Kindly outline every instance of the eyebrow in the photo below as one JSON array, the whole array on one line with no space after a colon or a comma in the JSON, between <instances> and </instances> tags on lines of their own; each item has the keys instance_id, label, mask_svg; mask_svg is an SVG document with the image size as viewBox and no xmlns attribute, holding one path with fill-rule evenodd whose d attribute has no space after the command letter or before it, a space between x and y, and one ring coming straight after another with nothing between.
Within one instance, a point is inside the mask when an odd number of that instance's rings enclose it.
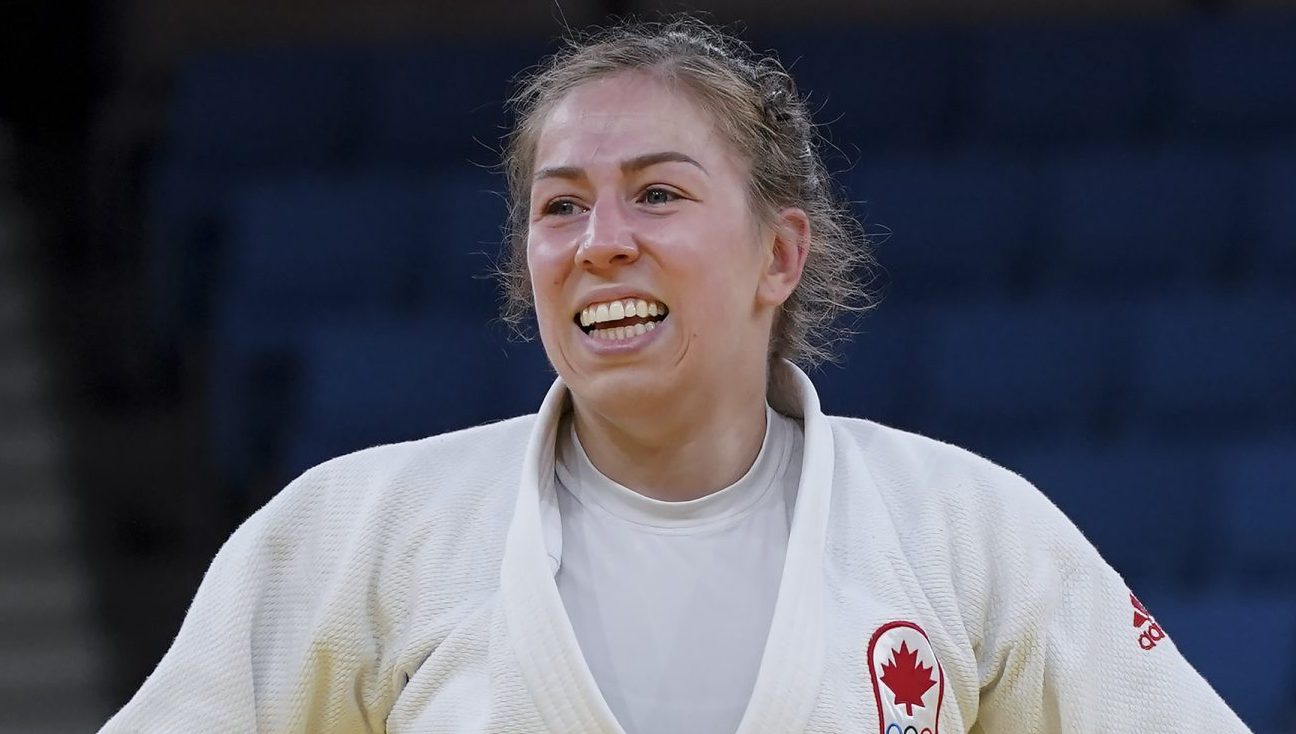
<instances>
[{"instance_id":1,"label":"eyebrow","mask_svg":"<svg viewBox=\"0 0 1296 734\"><path fill-rule=\"evenodd\" d=\"M621 170L626 173L637 172L652 166L668 162L679 162L693 165L709 176L708 170L693 158L683 153L675 151L663 151L637 156L623 161L620 165ZM539 180L548 178L579 179L585 176L584 169L573 166L544 167L535 173L533 180Z\"/></svg>"}]
</instances>

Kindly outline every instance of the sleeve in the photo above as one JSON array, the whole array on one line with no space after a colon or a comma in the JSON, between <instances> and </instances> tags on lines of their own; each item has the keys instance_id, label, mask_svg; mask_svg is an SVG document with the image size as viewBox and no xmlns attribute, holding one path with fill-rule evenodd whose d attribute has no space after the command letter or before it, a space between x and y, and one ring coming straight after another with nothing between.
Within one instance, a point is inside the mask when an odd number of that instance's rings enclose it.
<instances>
[{"instance_id":1,"label":"sleeve","mask_svg":"<svg viewBox=\"0 0 1296 734\"><path fill-rule=\"evenodd\" d=\"M1058 580L1055 584L1043 583L1033 596L1040 604L1023 606L1032 610L1021 617L1005 616L1002 625L1011 629L988 667L992 671L982 689L976 732L1157 732L1184 731L1245 732L1250 731L1185 658L1120 577L1068 522L1068 545L1074 545L1073 564L1065 574L1044 574ZM1056 555L1043 552L1044 560Z\"/></svg>"},{"instance_id":2,"label":"sleeve","mask_svg":"<svg viewBox=\"0 0 1296 734\"><path fill-rule=\"evenodd\" d=\"M291 486L241 526L220 550L203 579L171 648L135 695L101 730L101 734L184 732L191 734L242 732L382 732L384 718L371 709L378 690L377 652L373 639L348 602L350 584L339 569L346 558L347 525L332 517L345 515L317 500L309 487Z\"/></svg>"}]
</instances>

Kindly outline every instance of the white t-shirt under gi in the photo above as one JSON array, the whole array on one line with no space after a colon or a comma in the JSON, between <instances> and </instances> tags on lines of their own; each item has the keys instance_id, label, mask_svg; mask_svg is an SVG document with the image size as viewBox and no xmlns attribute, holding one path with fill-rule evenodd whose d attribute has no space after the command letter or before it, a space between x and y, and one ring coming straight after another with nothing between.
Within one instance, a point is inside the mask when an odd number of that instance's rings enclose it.
<instances>
[{"instance_id":1,"label":"white t-shirt under gi","mask_svg":"<svg viewBox=\"0 0 1296 734\"><path fill-rule=\"evenodd\" d=\"M590 462L569 422L559 431L556 470L563 550L556 582L586 662L611 711L628 734L713 734L736 731L755 684L779 589L801 465L802 437L800 424L767 408L765 439L751 468L734 484L694 501L670 502L648 498L609 479Z\"/></svg>"}]
</instances>

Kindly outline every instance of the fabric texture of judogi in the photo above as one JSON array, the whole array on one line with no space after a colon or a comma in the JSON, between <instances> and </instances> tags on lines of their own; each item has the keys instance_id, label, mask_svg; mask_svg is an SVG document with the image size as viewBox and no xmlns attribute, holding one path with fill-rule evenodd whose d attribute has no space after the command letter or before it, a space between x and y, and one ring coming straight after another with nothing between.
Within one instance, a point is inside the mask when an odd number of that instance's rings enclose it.
<instances>
[{"instance_id":1,"label":"fabric texture of judogi","mask_svg":"<svg viewBox=\"0 0 1296 734\"><path fill-rule=\"evenodd\" d=\"M569 396L557 381L537 414L409 443L378 447L330 461L303 474L240 527L217 554L168 653L129 703L104 727L103 732L369 732L446 733L621 732L585 663L555 583L562 548L546 548L546 529L560 528L554 479L555 437ZM1156 625L1150 614L1142 630L1130 626L1138 602L1083 536L1042 494L1020 477L962 449L863 420L824 417L809 378L788 363L778 364L769 404L805 425L801 476L773 619L739 734L904 731L900 716L938 732L1243 732L1245 727L1164 636L1148 647L1139 638Z\"/></svg>"}]
</instances>

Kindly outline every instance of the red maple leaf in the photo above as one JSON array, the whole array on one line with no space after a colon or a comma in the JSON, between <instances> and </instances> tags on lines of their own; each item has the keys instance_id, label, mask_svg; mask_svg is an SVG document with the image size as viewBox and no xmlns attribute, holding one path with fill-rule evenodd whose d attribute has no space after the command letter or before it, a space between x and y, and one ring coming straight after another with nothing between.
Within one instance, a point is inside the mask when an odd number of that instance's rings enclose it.
<instances>
[{"instance_id":1,"label":"red maple leaf","mask_svg":"<svg viewBox=\"0 0 1296 734\"><path fill-rule=\"evenodd\" d=\"M921 664L917 656L917 652L908 650L906 641L902 641L900 650L892 650L891 661L883 664L881 680L891 690L895 697L894 704L905 705L907 716L913 716L913 706L924 707L923 696L937 681L931 677L932 668Z\"/></svg>"}]
</instances>

